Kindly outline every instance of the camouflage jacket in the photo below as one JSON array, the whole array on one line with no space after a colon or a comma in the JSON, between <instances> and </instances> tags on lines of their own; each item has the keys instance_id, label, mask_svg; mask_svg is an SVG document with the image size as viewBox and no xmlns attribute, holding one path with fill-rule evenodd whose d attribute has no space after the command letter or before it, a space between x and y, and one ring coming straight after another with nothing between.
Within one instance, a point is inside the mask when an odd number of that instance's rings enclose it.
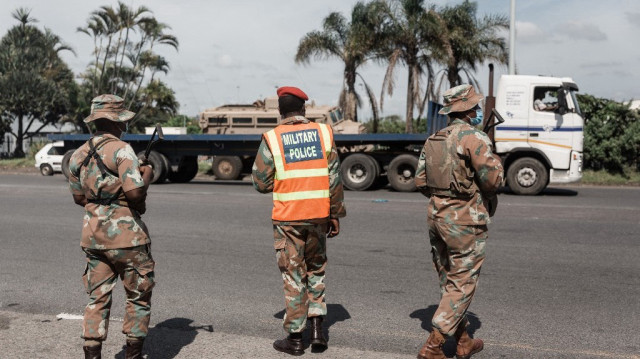
<instances>
[{"instance_id":1,"label":"camouflage jacket","mask_svg":"<svg viewBox=\"0 0 640 359\"><path fill-rule=\"evenodd\" d=\"M252 170L252 180L254 188L261 193L268 193L272 192L274 187L275 167L272 153L266 141L263 136ZM335 143L333 143L331 153L329 154L328 161L330 192L330 218L341 218L347 215L344 203L343 187L340 175L340 162ZM307 222L289 222L273 221L274 224L287 225L299 225L323 223L328 219L321 220L314 220ZM294 126L300 123L308 123L309 120L301 122L292 117L283 120L281 125L287 125Z\"/></svg>"},{"instance_id":2,"label":"camouflage jacket","mask_svg":"<svg viewBox=\"0 0 640 359\"><path fill-rule=\"evenodd\" d=\"M492 152L492 144L487 135L462 120L456 119L443 132L455 137L450 139L455 147L456 159L445 156L434 157L427 149L430 140L436 135L430 137L425 144L419 158L415 179L416 186L425 196L430 197L428 208L428 218L432 220L455 224L470 225L481 225L490 223L489 215L484 202L495 196L503 178L503 167L498 156ZM450 188L459 189L465 194L459 196L447 194L430 187L426 184L437 182L441 179L432 177L443 175L439 173L427 173L427 167L443 165L443 161L453 161L453 165L456 169L453 174L454 180Z\"/></svg>"},{"instance_id":3,"label":"camouflage jacket","mask_svg":"<svg viewBox=\"0 0 640 359\"><path fill-rule=\"evenodd\" d=\"M74 152L69 163L70 176L69 183L71 193L75 195L83 195L88 201L118 197L122 202L117 201L107 205L90 202L86 204L82 232L81 246L86 248L103 249L110 249L127 248L150 243L150 239L147 228L137 211L120 204L126 200L124 192L143 187L144 183L139 170L139 162L131 146L111 134L97 134L93 139L94 145L99 143L104 138L111 138L111 140L98 148L97 152L107 169L105 177L103 177L95 159L92 158L86 166L81 166L89 151L89 146L87 142Z\"/></svg>"}]
</instances>

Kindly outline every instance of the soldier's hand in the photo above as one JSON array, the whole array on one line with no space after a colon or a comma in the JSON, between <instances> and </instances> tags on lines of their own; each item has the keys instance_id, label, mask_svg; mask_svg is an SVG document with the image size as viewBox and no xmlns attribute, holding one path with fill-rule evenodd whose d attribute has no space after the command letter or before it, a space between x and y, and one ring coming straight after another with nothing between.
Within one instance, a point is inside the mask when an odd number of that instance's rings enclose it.
<instances>
[{"instance_id":1,"label":"soldier's hand","mask_svg":"<svg viewBox=\"0 0 640 359\"><path fill-rule=\"evenodd\" d=\"M139 162L141 167L144 166L148 166L149 164L148 158L142 154L141 153L138 157Z\"/></svg>"},{"instance_id":2,"label":"soldier's hand","mask_svg":"<svg viewBox=\"0 0 640 359\"><path fill-rule=\"evenodd\" d=\"M327 233L327 237L330 238L334 237L338 235L340 231L340 226L339 219L330 219L328 226Z\"/></svg>"}]
</instances>

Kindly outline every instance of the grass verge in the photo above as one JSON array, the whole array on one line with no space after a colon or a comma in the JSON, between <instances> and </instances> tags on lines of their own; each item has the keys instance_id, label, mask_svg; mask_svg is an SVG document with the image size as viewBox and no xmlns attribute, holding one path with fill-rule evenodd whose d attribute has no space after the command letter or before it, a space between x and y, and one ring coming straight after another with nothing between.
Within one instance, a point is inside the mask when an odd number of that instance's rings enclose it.
<instances>
[{"instance_id":1,"label":"grass verge","mask_svg":"<svg viewBox=\"0 0 640 359\"><path fill-rule=\"evenodd\" d=\"M606 171L602 171L584 170L581 182L582 184L603 185L614 185L619 186L623 185L630 186L640 186L640 172L634 171L629 171L623 175L624 174L618 174L610 173Z\"/></svg>"},{"instance_id":2,"label":"grass verge","mask_svg":"<svg viewBox=\"0 0 640 359\"><path fill-rule=\"evenodd\" d=\"M0 167L3 168L12 168L31 167L35 166L35 159L31 158L18 158L14 159L4 159L0 160Z\"/></svg>"}]
</instances>

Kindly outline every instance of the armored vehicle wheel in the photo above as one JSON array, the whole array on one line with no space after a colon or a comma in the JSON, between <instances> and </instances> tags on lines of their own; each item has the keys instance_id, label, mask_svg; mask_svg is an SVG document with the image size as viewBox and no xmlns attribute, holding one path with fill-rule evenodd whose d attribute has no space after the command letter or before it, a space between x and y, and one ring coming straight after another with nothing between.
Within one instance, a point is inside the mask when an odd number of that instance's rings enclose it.
<instances>
[{"instance_id":1,"label":"armored vehicle wheel","mask_svg":"<svg viewBox=\"0 0 640 359\"><path fill-rule=\"evenodd\" d=\"M42 164L40 167L40 171L43 176L52 176L54 173L52 166L49 164Z\"/></svg>"},{"instance_id":2,"label":"armored vehicle wheel","mask_svg":"<svg viewBox=\"0 0 640 359\"><path fill-rule=\"evenodd\" d=\"M177 171L169 170L169 180L174 183L185 183L190 181L197 175L198 171L198 164L196 156L183 156L180 160Z\"/></svg>"},{"instance_id":3,"label":"armored vehicle wheel","mask_svg":"<svg viewBox=\"0 0 640 359\"><path fill-rule=\"evenodd\" d=\"M510 189L515 193L521 195L535 195L541 192L546 187L549 177L548 169L537 159L529 157L525 157L515 160L509 167L507 171L507 183Z\"/></svg>"},{"instance_id":4,"label":"armored vehicle wheel","mask_svg":"<svg viewBox=\"0 0 640 359\"><path fill-rule=\"evenodd\" d=\"M416 156L408 154L403 154L394 158L390 163L387 172L387 177L392 188L400 192L412 192L417 190L414 181L418 163L418 159Z\"/></svg>"},{"instance_id":5,"label":"armored vehicle wheel","mask_svg":"<svg viewBox=\"0 0 640 359\"><path fill-rule=\"evenodd\" d=\"M234 180L238 179L241 173L243 166L242 161L239 157L235 156L214 156L212 163L212 170L216 178L222 180Z\"/></svg>"},{"instance_id":6,"label":"armored vehicle wheel","mask_svg":"<svg viewBox=\"0 0 640 359\"><path fill-rule=\"evenodd\" d=\"M61 170L64 176L68 179L69 179L70 175L69 165L70 159L73 154L76 150L68 150L63 157L61 163Z\"/></svg>"},{"instance_id":7,"label":"armored vehicle wheel","mask_svg":"<svg viewBox=\"0 0 640 359\"><path fill-rule=\"evenodd\" d=\"M347 156L341 164L341 175L344 186L350 190L361 191L371 188L380 173L380 168L376 160L369 155L357 153Z\"/></svg>"}]
</instances>

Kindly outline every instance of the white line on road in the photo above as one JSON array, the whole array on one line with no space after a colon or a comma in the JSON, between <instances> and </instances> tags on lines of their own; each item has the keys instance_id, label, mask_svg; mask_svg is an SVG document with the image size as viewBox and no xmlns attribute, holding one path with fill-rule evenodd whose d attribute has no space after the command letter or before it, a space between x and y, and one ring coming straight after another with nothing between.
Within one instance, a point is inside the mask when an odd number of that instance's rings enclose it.
<instances>
[{"instance_id":1,"label":"white line on road","mask_svg":"<svg viewBox=\"0 0 640 359\"><path fill-rule=\"evenodd\" d=\"M636 211L640 211L640 206L636 207L625 206L577 205L552 204L530 203L506 203L502 202L500 206L529 208L533 207L538 208L555 208L578 209L613 210ZM235 197L265 197L265 194L253 193L234 193L214 191L191 191L169 190L154 190L152 186L151 194L167 194L190 195L195 195L199 196L206 195L213 195ZM27 188L42 189L48 188L55 189L61 189L66 190L67 187L55 186L8 184L0 184L0 188L10 188L29 189ZM384 199L388 201L380 204L383 205L386 203L423 203L426 205L427 199ZM376 198L347 198L347 202L373 202Z\"/></svg>"},{"instance_id":2,"label":"white line on road","mask_svg":"<svg viewBox=\"0 0 640 359\"><path fill-rule=\"evenodd\" d=\"M74 314L68 313L61 313L55 316L59 320L83 320L83 315ZM123 319L121 318L114 317L110 317L109 321L114 321L123 322Z\"/></svg>"}]
</instances>

